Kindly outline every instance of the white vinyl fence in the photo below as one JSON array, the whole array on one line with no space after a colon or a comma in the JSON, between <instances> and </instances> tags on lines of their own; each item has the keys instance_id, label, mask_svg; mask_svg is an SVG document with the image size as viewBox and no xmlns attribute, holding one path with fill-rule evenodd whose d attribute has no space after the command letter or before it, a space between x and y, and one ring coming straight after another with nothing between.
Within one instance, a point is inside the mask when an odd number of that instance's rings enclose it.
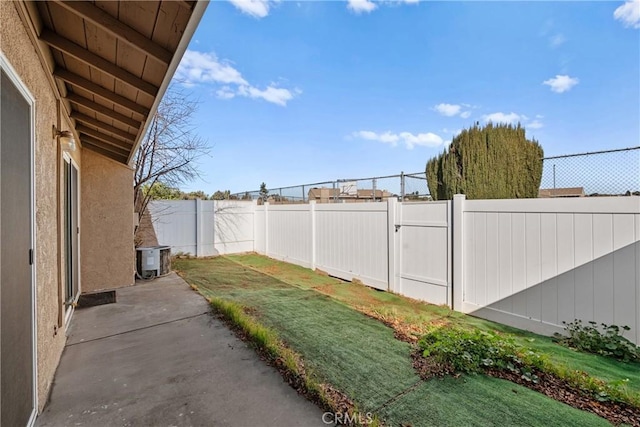
<instances>
[{"instance_id":1,"label":"white vinyl fence","mask_svg":"<svg viewBox=\"0 0 640 427\"><path fill-rule=\"evenodd\" d=\"M454 302L456 309L485 318L545 334L562 331L562 321L568 322L578 319L600 323L631 326L632 330L624 335L636 343L640 342L640 210L640 197L616 197L560 199L494 200L468 200L457 196L454 200L455 242L462 244L456 252L455 273L461 280L456 280L454 286L462 291Z\"/></svg>"},{"instance_id":2,"label":"white vinyl fence","mask_svg":"<svg viewBox=\"0 0 640 427\"><path fill-rule=\"evenodd\" d=\"M309 268L318 269L345 280L357 279L370 286L436 304L445 304L457 310L506 324L546 334L562 330L562 321L581 320L632 327L625 335L637 344L640 340L640 197L579 198L573 199L465 200L464 196L456 196L453 201L400 203L393 199L383 203L304 204L259 206L254 202L232 201L155 201L150 209L159 243L172 246L173 250L201 256L252 251Z\"/></svg>"},{"instance_id":3,"label":"white vinyl fence","mask_svg":"<svg viewBox=\"0 0 640 427\"><path fill-rule=\"evenodd\" d=\"M184 253L201 257L232 253L250 252L254 250L254 218L256 202L191 200L162 200L150 202L148 208L152 218L153 225L159 244L171 246L173 254Z\"/></svg>"}]
</instances>

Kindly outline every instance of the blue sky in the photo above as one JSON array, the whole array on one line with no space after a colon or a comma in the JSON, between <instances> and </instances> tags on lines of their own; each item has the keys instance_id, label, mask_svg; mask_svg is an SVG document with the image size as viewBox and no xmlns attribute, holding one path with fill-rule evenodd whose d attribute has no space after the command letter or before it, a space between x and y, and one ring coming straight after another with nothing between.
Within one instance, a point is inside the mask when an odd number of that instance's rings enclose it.
<instances>
[{"instance_id":1,"label":"blue sky","mask_svg":"<svg viewBox=\"0 0 640 427\"><path fill-rule=\"evenodd\" d=\"M234 192L256 189L263 180L269 188L344 178L366 177L424 170L426 160L442 151L459 130L478 122L522 122L529 136L538 139L547 155L553 155L636 146L640 141L640 0L596 2L531 2L301 1L211 1L175 76L201 103L195 119L199 134L211 144L211 156L200 161L202 179L186 185L183 190L203 190L208 193L228 189Z\"/></svg>"}]
</instances>

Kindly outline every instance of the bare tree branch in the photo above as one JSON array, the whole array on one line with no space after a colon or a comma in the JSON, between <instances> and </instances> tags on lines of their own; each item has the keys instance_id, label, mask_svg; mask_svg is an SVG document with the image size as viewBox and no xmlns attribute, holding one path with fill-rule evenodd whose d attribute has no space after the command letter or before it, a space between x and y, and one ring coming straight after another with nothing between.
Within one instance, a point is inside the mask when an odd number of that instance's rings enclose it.
<instances>
[{"instance_id":1,"label":"bare tree branch","mask_svg":"<svg viewBox=\"0 0 640 427\"><path fill-rule=\"evenodd\" d=\"M208 143L197 134L197 130L192 121L193 116L197 109L198 103L176 85L171 85L167 91L153 117L147 132L136 154L134 180L134 206L140 220L146 212L148 204L152 198L151 188L156 184L161 183L168 187L177 188L188 182L192 181L200 176L200 172L197 161L201 157L209 154Z\"/></svg>"}]
</instances>

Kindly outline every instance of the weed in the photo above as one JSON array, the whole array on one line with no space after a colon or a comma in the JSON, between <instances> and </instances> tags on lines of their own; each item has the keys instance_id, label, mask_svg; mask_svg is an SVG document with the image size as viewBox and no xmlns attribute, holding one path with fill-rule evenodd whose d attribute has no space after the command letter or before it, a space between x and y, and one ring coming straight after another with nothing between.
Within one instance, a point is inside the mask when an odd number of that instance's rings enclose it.
<instances>
[{"instance_id":1,"label":"weed","mask_svg":"<svg viewBox=\"0 0 640 427\"><path fill-rule=\"evenodd\" d=\"M627 388L628 379L606 382L593 377L582 371L568 369L549 360L546 356L516 344L511 337L498 335L475 329L470 330L455 327L434 329L419 341L424 357L433 357L436 361L445 365L451 374L458 372L475 373L490 369L499 369L517 374L527 382L538 383L540 372L550 374L566 382L575 389L580 390L602 402L606 401L623 402L635 407L640 407L640 399Z\"/></svg>"},{"instance_id":2,"label":"weed","mask_svg":"<svg viewBox=\"0 0 640 427\"><path fill-rule=\"evenodd\" d=\"M636 346L630 341L622 336L623 331L627 331L631 329L627 326L608 325L602 322L600 330L596 322L590 321L585 325L581 320L577 319L569 323L563 321L568 336L566 337L556 333L556 337L560 343L580 351L596 354L617 359L625 362L636 361L640 361L640 348Z\"/></svg>"},{"instance_id":3,"label":"weed","mask_svg":"<svg viewBox=\"0 0 640 427\"><path fill-rule=\"evenodd\" d=\"M535 372L540 370L543 365L544 358L535 352L518 347L511 338L500 336L476 329L470 330L459 328L438 328L423 337L419 343L425 357L433 357L441 363L449 365L455 372L474 373L491 368L510 371L514 373L521 374L523 379L533 382L537 382L538 378Z\"/></svg>"}]
</instances>

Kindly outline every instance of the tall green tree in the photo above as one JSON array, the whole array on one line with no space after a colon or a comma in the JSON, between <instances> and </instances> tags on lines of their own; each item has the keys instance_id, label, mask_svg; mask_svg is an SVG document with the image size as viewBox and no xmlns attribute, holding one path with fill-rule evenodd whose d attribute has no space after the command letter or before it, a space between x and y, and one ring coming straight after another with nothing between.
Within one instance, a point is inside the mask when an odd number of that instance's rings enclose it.
<instances>
[{"instance_id":1,"label":"tall green tree","mask_svg":"<svg viewBox=\"0 0 640 427\"><path fill-rule=\"evenodd\" d=\"M202 190L196 190L198 191L194 191L187 193L183 193L183 197L181 198L184 200L193 200L197 199L206 200L210 197Z\"/></svg>"},{"instance_id":2,"label":"tall green tree","mask_svg":"<svg viewBox=\"0 0 640 427\"><path fill-rule=\"evenodd\" d=\"M477 124L463 131L455 137L449 147L443 153L427 162L426 171L429 189L434 200L449 200L456 194L464 194L470 199L537 198L542 175L542 165L543 149L536 140L526 138L525 130L521 125L497 124L489 123L482 127Z\"/></svg>"},{"instance_id":3,"label":"tall green tree","mask_svg":"<svg viewBox=\"0 0 640 427\"><path fill-rule=\"evenodd\" d=\"M147 184L142 187L143 196L151 200L177 200L182 199L184 193L177 188L171 187L161 182L157 182L152 186Z\"/></svg>"},{"instance_id":4,"label":"tall green tree","mask_svg":"<svg viewBox=\"0 0 640 427\"><path fill-rule=\"evenodd\" d=\"M260 186L259 192L259 196L262 201L266 201L269 195L269 192L264 182L262 182Z\"/></svg>"}]
</instances>

